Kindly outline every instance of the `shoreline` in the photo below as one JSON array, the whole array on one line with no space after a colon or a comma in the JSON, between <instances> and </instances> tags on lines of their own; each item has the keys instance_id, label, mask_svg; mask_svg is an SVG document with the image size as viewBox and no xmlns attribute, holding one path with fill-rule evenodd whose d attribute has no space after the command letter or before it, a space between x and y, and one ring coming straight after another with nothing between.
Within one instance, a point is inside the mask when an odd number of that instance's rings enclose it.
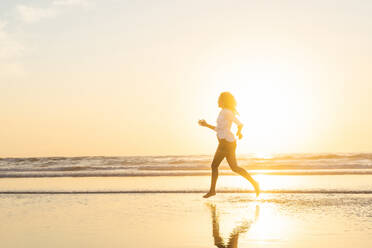
<instances>
[{"instance_id":1,"label":"shoreline","mask_svg":"<svg viewBox=\"0 0 372 248\"><path fill-rule=\"evenodd\" d=\"M180 190L174 191L150 191L152 190L144 191L128 191L122 190L120 191L0 191L0 195L15 194L24 194L31 195L35 194L35 195L39 194L43 195L46 194L202 194L207 192L205 190L181 191ZM349 194L353 195L354 194L363 195L363 194L367 195L372 194L372 190L368 191L364 190L358 191L342 191L332 190L328 191L316 190L265 190L260 192L260 194L333 194ZM218 194L239 194L244 193L255 194L255 191L251 190L222 190L215 192Z\"/></svg>"},{"instance_id":2,"label":"shoreline","mask_svg":"<svg viewBox=\"0 0 372 248\"><path fill-rule=\"evenodd\" d=\"M172 176L172 177L195 176L210 176L211 174L210 170L200 171L201 170L193 171L179 171L181 170L164 172L165 171L150 171L138 170L140 171L124 172L88 172L90 173L82 172L65 172L67 171L59 172L45 172L44 174L40 174L40 171L32 172L14 172L0 173L0 178L31 178L76 177L167 177ZM344 169L336 169L332 170L283 170L279 171L269 170L248 170L249 174L254 175L265 175L288 176L323 176L342 175L372 175L372 169L354 169L350 170ZM229 170L220 170L218 174L228 176L237 174Z\"/></svg>"},{"instance_id":3,"label":"shoreline","mask_svg":"<svg viewBox=\"0 0 372 248\"><path fill-rule=\"evenodd\" d=\"M156 193L206 192L210 186L210 176L152 176L142 177L138 176L130 177L108 177L32 177L0 178L0 192L47 192L45 193L58 192L66 193L70 192L125 193ZM271 193L292 193L296 192L303 193L319 192L330 193L340 192L345 193L367 193L372 192L372 175L334 175L330 176L320 175L253 175L254 179L260 183L261 191ZM253 189L252 185L244 178L237 175L221 175L217 181L217 192L251 192Z\"/></svg>"}]
</instances>

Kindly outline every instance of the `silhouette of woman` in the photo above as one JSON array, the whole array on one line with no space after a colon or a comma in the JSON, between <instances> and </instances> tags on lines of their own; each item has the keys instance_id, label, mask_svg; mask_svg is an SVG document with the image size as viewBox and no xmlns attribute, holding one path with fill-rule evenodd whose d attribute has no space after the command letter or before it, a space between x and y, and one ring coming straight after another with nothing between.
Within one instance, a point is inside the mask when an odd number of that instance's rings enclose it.
<instances>
[{"instance_id":1,"label":"silhouette of woman","mask_svg":"<svg viewBox=\"0 0 372 248\"><path fill-rule=\"evenodd\" d=\"M214 243L216 247L221 248L237 248L238 246L238 241L239 235L244 233L248 231L253 223L258 220L259 212L259 207L260 206L256 205L255 218L253 221L244 221L242 224L235 227L230 234L229 237L227 244L226 245L224 241L220 234L219 227L220 227L219 222L219 220L215 205L209 205L211 211L212 219L212 224Z\"/></svg>"},{"instance_id":2,"label":"silhouette of woman","mask_svg":"<svg viewBox=\"0 0 372 248\"><path fill-rule=\"evenodd\" d=\"M218 99L218 105L221 109L217 119L217 125L215 126L209 124L203 119L198 121L200 126L207 127L215 131L216 131L219 143L212 162L211 167L212 171L211 184L209 192L202 197L207 198L215 195L216 193L215 189L218 176L218 168L220 164L225 157L231 169L236 173L242 176L248 180L253 186L258 197L260 191L258 182L253 179L246 170L237 165L235 150L236 152L236 140L232 132L230 131L232 123L233 122L238 126L238 130L236 134L239 139L243 138L241 132L243 125L238 119L235 115L237 114L236 107L236 101L233 95L229 92L222 92Z\"/></svg>"}]
</instances>

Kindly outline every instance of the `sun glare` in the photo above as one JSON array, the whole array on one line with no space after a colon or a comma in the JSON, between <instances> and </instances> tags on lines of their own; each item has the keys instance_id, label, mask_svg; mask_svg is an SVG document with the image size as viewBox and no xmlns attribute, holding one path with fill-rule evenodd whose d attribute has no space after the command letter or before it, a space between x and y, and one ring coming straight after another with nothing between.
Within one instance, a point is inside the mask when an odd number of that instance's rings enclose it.
<instances>
[{"instance_id":1,"label":"sun glare","mask_svg":"<svg viewBox=\"0 0 372 248\"><path fill-rule=\"evenodd\" d=\"M272 175L265 175L259 174L261 175L252 175L252 177L260 183L260 187L261 191L272 190L292 189L300 186L301 184L301 178L290 176L286 176L280 175L282 176ZM252 190L254 189L249 182L245 178L238 176L224 176L221 180L226 189Z\"/></svg>"},{"instance_id":2,"label":"sun glare","mask_svg":"<svg viewBox=\"0 0 372 248\"><path fill-rule=\"evenodd\" d=\"M277 212L278 210L274 207L272 205L266 206L266 204L260 204L260 214L257 220L251 228L248 234L248 238L252 239L259 243L265 244L266 243L275 243L283 239L283 237L288 237L292 231L292 222L290 219L278 214Z\"/></svg>"},{"instance_id":3,"label":"sun glare","mask_svg":"<svg viewBox=\"0 0 372 248\"><path fill-rule=\"evenodd\" d=\"M300 66L294 63L283 63L283 61L261 61L255 61L247 63L243 61L225 66L222 71L216 72L208 79L216 83L213 83L219 91L230 91L235 97L238 104L237 109L240 114L238 117L242 120L245 125L244 135L251 141L252 147L243 147L240 151L248 149L251 152L267 153L268 152L282 152L288 150L294 150L306 142L298 142L299 140L310 139L311 127L317 113L319 105L311 94L311 88L307 88L309 84L303 82L311 79ZM302 150L306 150L305 146ZM215 94L218 92L211 92Z\"/></svg>"}]
</instances>

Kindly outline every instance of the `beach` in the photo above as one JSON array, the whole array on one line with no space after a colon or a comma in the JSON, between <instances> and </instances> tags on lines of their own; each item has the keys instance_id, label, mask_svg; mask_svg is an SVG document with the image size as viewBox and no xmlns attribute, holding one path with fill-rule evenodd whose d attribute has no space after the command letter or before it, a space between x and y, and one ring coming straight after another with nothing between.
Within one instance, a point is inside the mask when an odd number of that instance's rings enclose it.
<instances>
[{"instance_id":1,"label":"beach","mask_svg":"<svg viewBox=\"0 0 372 248\"><path fill-rule=\"evenodd\" d=\"M30 178L1 178L0 215L2 222L0 233L3 247L156 247L313 247L371 247L372 225L372 175L293 176L257 175L264 191L258 199L253 195L249 184L241 181L238 176L220 176L217 196L203 200L202 195L208 188L210 178L206 176L148 177L80 177Z\"/></svg>"},{"instance_id":2,"label":"beach","mask_svg":"<svg viewBox=\"0 0 372 248\"><path fill-rule=\"evenodd\" d=\"M372 248L372 69L372 1L289 0L285 1L203 1L33 0L0 0L0 248L224 248Z\"/></svg>"}]
</instances>

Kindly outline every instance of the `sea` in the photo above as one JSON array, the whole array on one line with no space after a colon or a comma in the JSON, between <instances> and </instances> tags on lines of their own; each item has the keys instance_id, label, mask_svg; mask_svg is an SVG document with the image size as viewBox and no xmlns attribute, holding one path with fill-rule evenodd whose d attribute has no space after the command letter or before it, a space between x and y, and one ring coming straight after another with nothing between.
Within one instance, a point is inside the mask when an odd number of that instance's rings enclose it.
<instances>
[{"instance_id":1,"label":"sea","mask_svg":"<svg viewBox=\"0 0 372 248\"><path fill-rule=\"evenodd\" d=\"M198 176L210 174L210 165L214 155L183 155L181 156L90 156L68 157L48 157L0 158L0 177L80 177L119 176L123 177L128 176ZM238 165L246 169L252 174L281 175L353 175L372 174L372 153L338 153L306 154L277 154L265 155L247 154L238 156ZM227 175L233 174L230 170L226 161L223 161L220 166L220 173Z\"/></svg>"},{"instance_id":2,"label":"sea","mask_svg":"<svg viewBox=\"0 0 372 248\"><path fill-rule=\"evenodd\" d=\"M220 175L217 182L217 195L206 200L202 196L208 191L210 183L210 165L214 155L164 156L105 156L0 158L0 230L1 248L21 247L120 247L161 248L243 247L304 248L349 247L368 248L372 246L372 153L326 153L320 154L274 154L268 155L248 154L238 155L238 164L243 167L260 183L261 193L257 198L248 181L232 172L225 160L220 166Z\"/></svg>"}]
</instances>

